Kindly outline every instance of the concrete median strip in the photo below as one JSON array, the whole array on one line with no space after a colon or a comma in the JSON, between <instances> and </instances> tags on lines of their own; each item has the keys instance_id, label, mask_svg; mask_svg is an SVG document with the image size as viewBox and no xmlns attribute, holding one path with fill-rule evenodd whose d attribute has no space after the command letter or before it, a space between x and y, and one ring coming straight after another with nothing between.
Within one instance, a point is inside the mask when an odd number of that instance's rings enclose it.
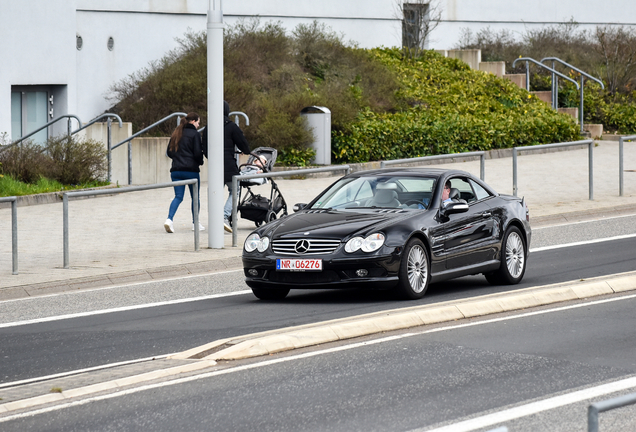
<instances>
[{"instance_id":1,"label":"concrete median strip","mask_svg":"<svg viewBox=\"0 0 636 432\"><path fill-rule=\"evenodd\" d=\"M192 363L153 371L86 386L0 404L0 414L83 397L100 392L116 390L128 386L213 367L219 361L244 359L272 354L364 336L446 322L547 305L556 303L636 290L636 271L611 276L524 289L507 293L486 295L477 298L390 310L346 318L218 340L171 356L174 360L192 360Z\"/></svg>"},{"instance_id":2,"label":"concrete median strip","mask_svg":"<svg viewBox=\"0 0 636 432\"><path fill-rule=\"evenodd\" d=\"M259 333L215 342L174 355L177 359L200 358L214 360L236 360L278 353L285 351L385 332L518 310L633 290L636 290L636 271L612 276L524 289L508 293L487 295L478 298L427 305L380 312L268 332Z\"/></svg>"}]
</instances>

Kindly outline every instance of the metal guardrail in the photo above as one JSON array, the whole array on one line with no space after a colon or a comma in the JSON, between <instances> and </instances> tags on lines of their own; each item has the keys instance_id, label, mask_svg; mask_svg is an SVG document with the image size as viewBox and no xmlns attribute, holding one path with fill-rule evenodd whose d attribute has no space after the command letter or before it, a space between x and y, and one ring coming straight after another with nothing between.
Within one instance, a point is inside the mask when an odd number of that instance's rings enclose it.
<instances>
[{"instance_id":1,"label":"metal guardrail","mask_svg":"<svg viewBox=\"0 0 636 432\"><path fill-rule=\"evenodd\" d=\"M158 121L136 133L122 141L111 147L109 151L109 159L110 157L110 152L113 150L126 143L128 143L128 184L131 185L132 183L132 148L131 141L135 138L145 133L151 129L168 120L174 117L178 117L177 123L179 123L180 117L184 117L188 114L180 112L176 112Z\"/></svg>"},{"instance_id":2,"label":"metal guardrail","mask_svg":"<svg viewBox=\"0 0 636 432\"><path fill-rule=\"evenodd\" d=\"M554 69L554 63L557 62L577 72L581 75L580 92L580 98L579 117L581 132L584 132L584 117L583 113L584 101L584 78L586 77L600 84L603 89L605 89L604 85L602 81L566 62L556 57L546 57L539 62L542 63L545 61L552 61L552 69ZM558 80L553 72L552 77L552 88L553 108L557 110L558 102Z\"/></svg>"},{"instance_id":3,"label":"metal guardrail","mask_svg":"<svg viewBox=\"0 0 636 432\"><path fill-rule=\"evenodd\" d=\"M620 137L619 142L619 196L624 196L624 183L623 179L624 175L624 150L623 152L624 141L636 140L636 135L632 135L630 136Z\"/></svg>"},{"instance_id":4,"label":"metal guardrail","mask_svg":"<svg viewBox=\"0 0 636 432\"><path fill-rule=\"evenodd\" d=\"M289 176L296 176L306 174L324 172L345 171L347 175L350 171L350 165L342 165L342 166L318 168L304 169L289 171L274 172L257 174L243 175L236 175L232 177L232 227L237 227L238 217L237 213L238 201L238 184L239 180L246 180L260 178L267 178ZM237 229L232 229L232 246L237 247Z\"/></svg>"},{"instance_id":5,"label":"metal guardrail","mask_svg":"<svg viewBox=\"0 0 636 432\"><path fill-rule=\"evenodd\" d=\"M0 152L2 152L13 146L18 144L42 130L65 118L68 118L68 123L67 128L69 136L72 135L71 128L71 121L73 118L78 121L78 123L81 127L81 120L75 115L71 114L67 114L59 117L51 121L37 129L9 144L0 148Z\"/></svg>"},{"instance_id":6,"label":"metal guardrail","mask_svg":"<svg viewBox=\"0 0 636 432\"><path fill-rule=\"evenodd\" d=\"M603 401L592 404L588 407L588 432L598 432L599 428L599 413L622 407L629 405L636 404L636 393L630 394Z\"/></svg>"},{"instance_id":7,"label":"metal guardrail","mask_svg":"<svg viewBox=\"0 0 636 432\"><path fill-rule=\"evenodd\" d=\"M389 165L395 165L414 162L423 161L437 160L450 159L460 157L467 157L480 156L480 180L485 181L485 151L477 151L475 152L457 153L453 154L443 155L439 155L420 157L408 159L402 159L386 161L381 161L381 168L384 168Z\"/></svg>"},{"instance_id":8,"label":"metal guardrail","mask_svg":"<svg viewBox=\"0 0 636 432\"><path fill-rule=\"evenodd\" d=\"M18 272L18 248L17 225L17 196L11 196L9 197L0 197L0 203L5 202L11 202L12 226L12 274L17 276Z\"/></svg>"},{"instance_id":9,"label":"metal guardrail","mask_svg":"<svg viewBox=\"0 0 636 432\"><path fill-rule=\"evenodd\" d=\"M155 189L169 187L179 186L198 183L198 179L191 179L172 182L140 186L121 188L117 188L89 191L67 192L63 194L63 238L64 268L69 269L69 235L68 204L69 198L85 196L89 196L115 194ZM199 249L199 198L198 187L193 187L194 230L194 248L198 253Z\"/></svg>"},{"instance_id":10,"label":"metal guardrail","mask_svg":"<svg viewBox=\"0 0 636 432\"><path fill-rule=\"evenodd\" d=\"M573 142L559 143L532 146L516 147L513 148L513 195L517 196L518 189L517 184L517 175L518 171L517 166L517 156L520 151L530 151L548 148L564 147L588 144L588 161L589 183L589 200L593 200L593 154L594 140L582 140Z\"/></svg>"}]
</instances>

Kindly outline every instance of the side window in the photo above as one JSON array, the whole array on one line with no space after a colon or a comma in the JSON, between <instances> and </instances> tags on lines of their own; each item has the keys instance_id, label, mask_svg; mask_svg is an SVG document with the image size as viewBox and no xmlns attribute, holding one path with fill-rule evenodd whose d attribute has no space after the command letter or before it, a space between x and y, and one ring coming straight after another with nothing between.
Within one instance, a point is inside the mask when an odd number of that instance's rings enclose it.
<instances>
[{"instance_id":1,"label":"side window","mask_svg":"<svg viewBox=\"0 0 636 432\"><path fill-rule=\"evenodd\" d=\"M451 188L457 189L460 194L460 198L467 201L469 203L477 200L470 184L466 178L451 178Z\"/></svg>"},{"instance_id":2,"label":"side window","mask_svg":"<svg viewBox=\"0 0 636 432\"><path fill-rule=\"evenodd\" d=\"M472 180L468 179L474 191L477 200L481 200L490 196L490 193L487 191L480 185Z\"/></svg>"}]
</instances>

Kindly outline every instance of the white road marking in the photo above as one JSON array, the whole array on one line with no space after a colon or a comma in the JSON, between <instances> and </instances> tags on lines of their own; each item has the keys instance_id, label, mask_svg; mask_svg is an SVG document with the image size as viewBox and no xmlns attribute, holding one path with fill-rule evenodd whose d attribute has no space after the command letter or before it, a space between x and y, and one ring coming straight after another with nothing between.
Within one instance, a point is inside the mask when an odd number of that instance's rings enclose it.
<instances>
[{"instance_id":1,"label":"white road marking","mask_svg":"<svg viewBox=\"0 0 636 432\"><path fill-rule=\"evenodd\" d=\"M8 387L13 387L46 380L59 378L67 376L90 372L126 365L127 365L166 358L174 354L166 354L138 359L107 364L88 368L65 372L46 376L42 376L34 378L0 384L0 389Z\"/></svg>"},{"instance_id":2,"label":"white road marking","mask_svg":"<svg viewBox=\"0 0 636 432\"><path fill-rule=\"evenodd\" d=\"M47 317L29 320L14 322L0 324L0 328L4 328L48 322L83 317L134 310L191 302L192 302L246 294L251 293L251 290L244 290L240 291L188 298L152 303L128 306L78 313Z\"/></svg>"},{"instance_id":3,"label":"white road marking","mask_svg":"<svg viewBox=\"0 0 636 432\"><path fill-rule=\"evenodd\" d=\"M199 380L273 365L357 348L398 340L410 337L474 326L544 314L594 305L635 298L636 294L632 295L589 302L546 310L532 312L516 315L426 330L381 338L373 340L349 344L317 351L268 360L257 363L204 373L178 379L138 387L124 390L120 390L115 393L93 397L66 403L0 418L0 423L50 412L83 405L93 402L116 398L148 390L177 385ZM611 383L602 385L560 396L546 399L543 401L550 401L544 410L557 406L554 400L558 398L562 405L579 401L579 399L566 402L569 395L576 395L572 398L581 398L584 391L591 397L596 397L636 386L636 376ZM541 401L527 405L536 408ZM526 411L514 411L520 417L528 414L518 414ZM515 409L510 409L501 412L507 412ZM473 429L460 429L469 431Z\"/></svg>"},{"instance_id":4,"label":"white road marking","mask_svg":"<svg viewBox=\"0 0 636 432\"><path fill-rule=\"evenodd\" d=\"M434 429L418 429L418 430L430 432L469 432L478 429L501 424L508 421L550 410L575 403L629 389L636 387L636 377L629 378L598 386L589 388L523 405L464 421L450 425Z\"/></svg>"},{"instance_id":5,"label":"white road marking","mask_svg":"<svg viewBox=\"0 0 636 432\"><path fill-rule=\"evenodd\" d=\"M531 248L530 251L531 253L555 249L570 247L592 244L611 241L620 240L631 238L635 238L636 234L627 234L629 235L624 235L606 238L602 238L578 242L541 247L535 248Z\"/></svg>"}]
</instances>

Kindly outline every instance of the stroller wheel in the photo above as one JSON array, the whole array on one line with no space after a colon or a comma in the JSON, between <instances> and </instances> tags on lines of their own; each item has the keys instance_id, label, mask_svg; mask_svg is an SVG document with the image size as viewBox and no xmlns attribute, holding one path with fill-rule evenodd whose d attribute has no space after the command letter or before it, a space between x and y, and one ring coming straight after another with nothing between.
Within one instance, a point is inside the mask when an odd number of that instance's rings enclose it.
<instances>
[{"instance_id":1,"label":"stroller wheel","mask_svg":"<svg viewBox=\"0 0 636 432\"><path fill-rule=\"evenodd\" d=\"M268 211L266 217L266 222L270 222L276 219L277 218L276 213L275 213L272 211Z\"/></svg>"},{"instance_id":2,"label":"stroller wheel","mask_svg":"<svg viewBox=\"0 0 636 432\"><path fill-rule=\"evenodd\" d=\"M255 221L255 225L256 227L260 227L262 223L262 221Z\"/></svg>"}]
</instances>

